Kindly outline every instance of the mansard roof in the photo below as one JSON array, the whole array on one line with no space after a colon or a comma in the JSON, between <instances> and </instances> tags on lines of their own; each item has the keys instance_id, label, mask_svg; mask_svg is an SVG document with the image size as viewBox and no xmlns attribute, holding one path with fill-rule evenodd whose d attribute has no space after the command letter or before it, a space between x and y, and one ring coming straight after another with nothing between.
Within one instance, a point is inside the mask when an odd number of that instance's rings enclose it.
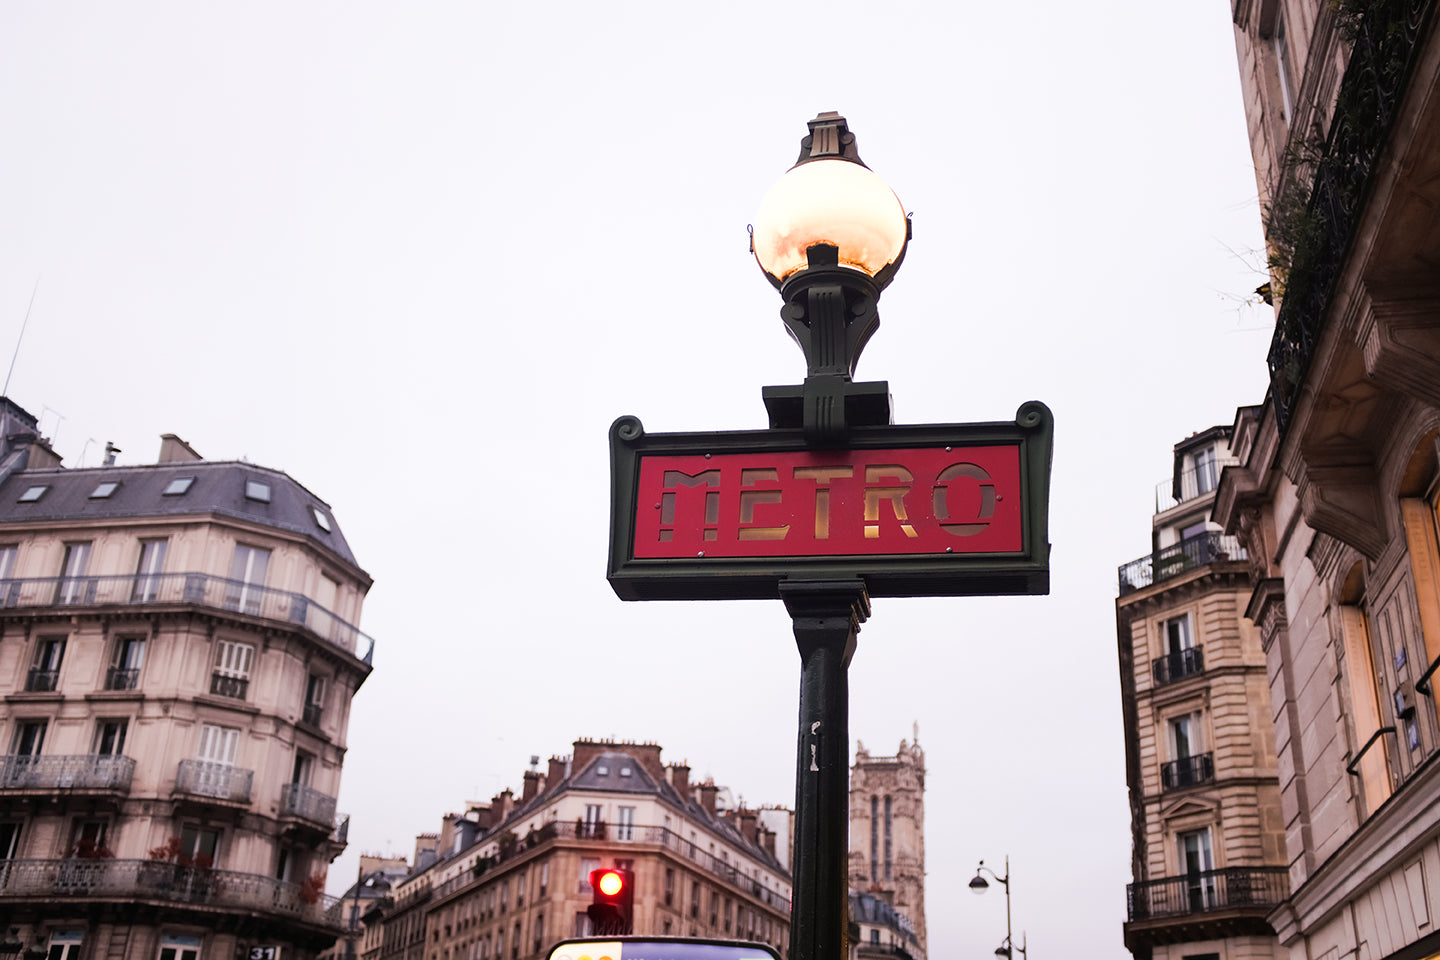
<instances>
[{"instance_id":1,"label":"mansard roof","mask_svg":"<svg viewBox=\"0 0 1440 960\"><path fill-rule=\"evenodd\" d=\"M327 549L358 570L358 564L327 503L283 472L244 462L198 461L75 469L56 468L13 472L0 481L0 523L53 523L216 515L252 522L304 537ZM269 501L246 495L249 482L266 484ZM41 496L31 502L19 502L25 492L36 486L48 487ZM194 478L183 493L166 493L174 481ZM95 497L100 484L118 484L106 497Z\"/></svg>"}]
</instances>

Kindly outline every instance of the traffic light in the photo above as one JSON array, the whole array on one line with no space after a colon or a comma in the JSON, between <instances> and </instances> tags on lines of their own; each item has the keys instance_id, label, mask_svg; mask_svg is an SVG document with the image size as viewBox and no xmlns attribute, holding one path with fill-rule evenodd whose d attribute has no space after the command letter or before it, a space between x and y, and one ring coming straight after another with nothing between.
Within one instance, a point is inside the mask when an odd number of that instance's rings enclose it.
<instances>
[{"instance_id":1,"label":"traffic light","mask_svg":"<svg viewBox=\"0 0 1440 960\"><path fill-rule=\"evenodd\" d=\"M592 935L605 936L627 935L633 933L633 875L629 870L602 868L590 872L590 881L593 891L593 903L586 909L592 923Z\"/></svg>"}]
</instances>

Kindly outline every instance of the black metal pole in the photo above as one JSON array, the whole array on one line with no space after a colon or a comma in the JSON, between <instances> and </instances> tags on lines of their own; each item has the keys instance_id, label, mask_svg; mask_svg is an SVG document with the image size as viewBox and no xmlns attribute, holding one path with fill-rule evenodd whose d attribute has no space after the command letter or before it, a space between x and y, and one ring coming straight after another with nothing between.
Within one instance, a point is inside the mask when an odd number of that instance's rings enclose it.
<instances>
[{"instance_id":1,"label":"black metal pole","mask_svg":"<svg viewBox=\"0 0 1440 960\"><path fill-rule=\"evenodd\" d=\"M789 960L842 960L847 954L848 870L848 666L855 650L857 632L870 613L868 593L862 580L781 582L778 589L791 617L802 666L800 689L792 911Z\"/></svg>"}]
</instances>

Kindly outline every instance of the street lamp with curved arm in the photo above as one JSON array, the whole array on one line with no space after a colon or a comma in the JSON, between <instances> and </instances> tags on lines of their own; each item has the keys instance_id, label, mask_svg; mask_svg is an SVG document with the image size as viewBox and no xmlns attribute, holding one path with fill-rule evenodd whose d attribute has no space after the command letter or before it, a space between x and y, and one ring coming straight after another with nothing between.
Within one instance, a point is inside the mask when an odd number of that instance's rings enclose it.
<instances>
[{"instance_id":1,"label":"street lamp with curved arm","mask_svg":"<svg viewBox=\"0 0 1440 960\"><path fill-rule=\"evenodd\" d=\"M969 883L970 888L976 895L985 893L990 886L982 874L987 874L1005 888L1006 900L1006 920L1007 928L1006 937L1001 947L994 951L997 957L1010 958L1013 943L1011 927L1010 880L1007 854L1005 860L1005 876L1000 876L984 865L983 859L979 861L976 875ZM1017 949L1024 957L1025 951L1022 938L1022 947Z\"/></svg>"}]
</instances>

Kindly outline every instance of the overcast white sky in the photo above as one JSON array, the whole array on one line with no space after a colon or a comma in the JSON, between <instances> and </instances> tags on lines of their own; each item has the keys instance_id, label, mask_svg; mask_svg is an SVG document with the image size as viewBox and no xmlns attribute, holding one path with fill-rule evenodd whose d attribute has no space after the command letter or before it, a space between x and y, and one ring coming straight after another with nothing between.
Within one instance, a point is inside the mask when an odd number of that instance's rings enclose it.
<instances>
[{"instance_id":1,"label":"overcast white sky","mask_svg":"<svg viewBox=\"0 0 1440 960\"><path fill-rule=\"evenodd\" d=\"M122 447L121 463L153 463L161 432L177 432L211 460L244 458L287 471L327 500L374 584L362 626L378 639L374 673L355 700L340 808L352 813L351 849L332 871L333 889L352 879L358 850L404 852L447 811L519 783L529 756L565 753L576 736L650 739L754 803L792 803L799 660L780 602L621 604L605 583L609 423L635 413L651 431L763 428L762 385L799 382L805 364L776 316L781 302L747 254L745 229L767 187L794 161L807 119L832 108L848 116L863 157L914 213L914 237L858 376L890 381L901 423L1006 420L1028 398L1044 400L1055 413L1051 597L876 601L851 670L851 737L888 754L918 721L926 759L930 955L988 957L1004 936L1004 903L965 891L977 860L1012 861L1015 929L1040 956L1119 958L1130 857L1113 605L1116 567L1147 551L1155 484L1167 476L1172 443L1263 399L1271 311L1245 298L1262 281L1258 214L1226 0L988 3L497 3L425 2L79 3L6 0L0 11L0 353L8 364L36 280L40 285L8 394L40 417L69 466L97 466L107 439Z\"/></svg>"}]
</instances>

